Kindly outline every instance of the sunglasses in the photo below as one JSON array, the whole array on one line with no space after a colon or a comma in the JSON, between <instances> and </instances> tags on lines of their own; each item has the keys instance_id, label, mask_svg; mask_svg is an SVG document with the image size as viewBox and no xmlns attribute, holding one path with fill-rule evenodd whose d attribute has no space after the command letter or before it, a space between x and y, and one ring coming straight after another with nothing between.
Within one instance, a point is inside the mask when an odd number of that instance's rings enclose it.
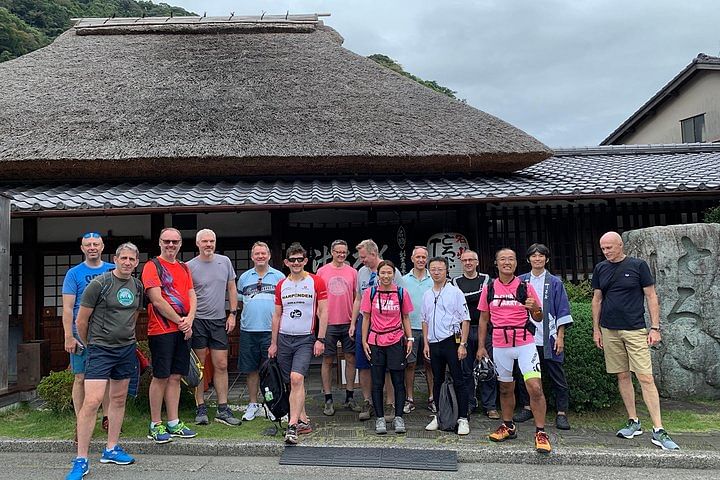
<instances>
[{"instance_id":1,"label":"sunglasses","mask_svg":"<svg viewBox=\"0 0 720 480\"><path fill-rule=\"evenodd\" d=\"M305 257L290 257L292 258L287 258L288 263L302 263L305 259Z\"/></svg>"},{"instance_id":2,"label":"sunglasses","mask_svg":"<svg viewBox=\"0 0 720 480\"><path fill-rule=\"evenodd\" d=\"M82 237L83 239L96 238L101 238L101 237L100 233L96 232L86 232Z\"/></svg>"},{"instance_id":3,"label":"sunglasses","mask_svg":"<svg viewBox=\"0 0 720 480\"><path fill-rule=\"evenodd\" d=\"M167 239L161 239L161 242L167 245L168 244L173 244L173 245L182 243L181 242L181 240Z\"/></svg>"}]
</instances>

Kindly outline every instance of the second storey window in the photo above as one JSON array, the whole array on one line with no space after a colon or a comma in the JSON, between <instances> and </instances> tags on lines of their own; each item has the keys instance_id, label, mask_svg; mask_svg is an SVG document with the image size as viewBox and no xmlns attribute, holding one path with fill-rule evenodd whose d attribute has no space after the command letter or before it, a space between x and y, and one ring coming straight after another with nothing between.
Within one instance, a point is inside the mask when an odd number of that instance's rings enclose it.
<instances>
[{"instance_id":1,"label":"second storey window","mask_svg":"<svg viewBox=\"0 0 720 480\"><path fill-rule=\"evenodd\" d=\"M704 132L705 128L704 113L681 121L682 143L695 143L704 142Z\"/></svg>"}]
</instances>

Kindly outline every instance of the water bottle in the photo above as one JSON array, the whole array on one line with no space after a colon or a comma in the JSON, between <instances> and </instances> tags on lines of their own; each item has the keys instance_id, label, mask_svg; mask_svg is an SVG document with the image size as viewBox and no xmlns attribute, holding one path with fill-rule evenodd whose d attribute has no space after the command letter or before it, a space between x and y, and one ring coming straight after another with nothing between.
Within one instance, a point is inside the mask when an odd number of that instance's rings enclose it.
<instances>
[{"instance_id":1,"label":"water bottle","mask_svg":"<svg viewBox=\"0 0 720 480\"><path fill-rule=\"evenodd\" d=\"M269 389L269 387L265 387L264 396L264 397L267 403L273 400L273 398L274 398L272 393Z\"/></svg>"}]
</instances>

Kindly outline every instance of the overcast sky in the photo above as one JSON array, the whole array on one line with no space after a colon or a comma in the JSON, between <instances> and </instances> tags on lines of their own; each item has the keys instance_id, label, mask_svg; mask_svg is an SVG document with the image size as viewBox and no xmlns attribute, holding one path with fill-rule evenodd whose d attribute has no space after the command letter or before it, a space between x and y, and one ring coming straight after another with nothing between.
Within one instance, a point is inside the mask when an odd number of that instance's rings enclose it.
<instances>
[{"instance_id":1,"label":"overcast sky","mask_svg":"<svg viewBox=\"0 0 720 480\"><path fill-rule=\"evenodd\" d=\"M497 116L532 135L551 147L589 146L598 144L701 52L717 56L720 51L720 0L472 0L335 0L331 1L185 0L164 0L203 15L247 14L319 13L332 13L324 21L345 37L344 47L361 55L380 53L390 56L411 73L453 89L472 106Z\"/></svg>"}]
</instances>

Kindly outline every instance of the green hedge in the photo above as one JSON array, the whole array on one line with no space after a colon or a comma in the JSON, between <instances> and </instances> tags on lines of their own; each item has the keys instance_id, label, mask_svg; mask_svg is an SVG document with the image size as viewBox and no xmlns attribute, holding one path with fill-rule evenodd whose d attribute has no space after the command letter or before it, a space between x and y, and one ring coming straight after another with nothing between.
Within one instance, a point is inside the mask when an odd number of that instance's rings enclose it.
<instances>
[{"instance_id":1,"label":"green hedge","mask_svg":"<svg viewBox=\"0 0 720 480\"><path fill-rule=\"evenodd\" d=\"M590 303L577 303L571 303L571 309L574 322L572 327L568 329L565 339L566 360L564 364L569 386L571 408L577 411L599 410L620 401L616 377L606 373L603 352L595 346L592 337L592 320Z\"/></svg>"},{"instance_id":2,"label":"green hedge","mask_svg":"<svg viewBox=\"0 0 720 480\"><path fill-rule=\"evenodd\" d=\"M73 410L72 395L72 390L74 379L74 375L68 370L57 372L52 372L47 376L42 379L37 388L37 393L45 402L46 406L56 413L61 413L68 412Z\"/></svg>"},{"instance_id":3,"label":"green hedge","mask_svg":"<svg viewBox=\"0 0 720 480\"><path fill-rule=\"evenodd\" d=\"M716 206L708 209L704 212L704 216L703 221L706 223L720 223L720 206Z\"/></svg>"}]
</instances>

